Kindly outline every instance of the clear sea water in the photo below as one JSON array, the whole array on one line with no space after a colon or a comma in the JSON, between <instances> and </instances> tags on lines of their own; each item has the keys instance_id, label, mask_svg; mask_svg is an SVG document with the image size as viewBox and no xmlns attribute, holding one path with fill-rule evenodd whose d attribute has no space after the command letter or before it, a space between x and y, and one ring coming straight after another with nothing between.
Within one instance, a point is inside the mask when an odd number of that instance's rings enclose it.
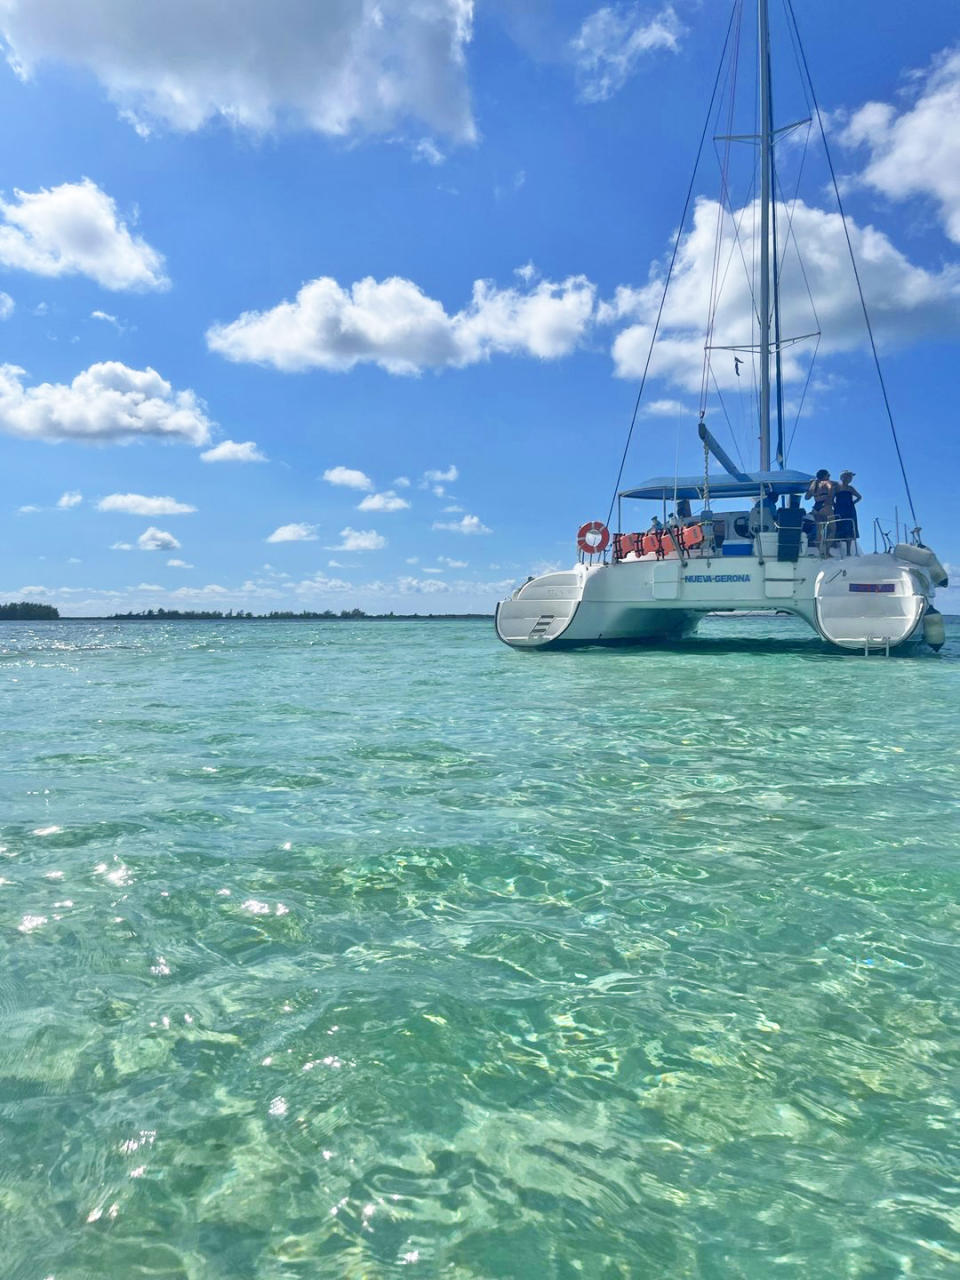
<instances>
[{"instance_id":1,"label":"clear sea water","mask_svg":"<svg viewBox=\"0 0 960 1280\"><path fill-rule=\"evenodd\" d=\"M960 623L939 658L832 656L791 621L710 619L700 642L670 649L525 655L499 645L488 622L0 625L0 1248L3 1280L299 1280L303 1278L819 1278L956 1277L960 1272L960 898L957 741Z\"/></svg>"}]
</instances>

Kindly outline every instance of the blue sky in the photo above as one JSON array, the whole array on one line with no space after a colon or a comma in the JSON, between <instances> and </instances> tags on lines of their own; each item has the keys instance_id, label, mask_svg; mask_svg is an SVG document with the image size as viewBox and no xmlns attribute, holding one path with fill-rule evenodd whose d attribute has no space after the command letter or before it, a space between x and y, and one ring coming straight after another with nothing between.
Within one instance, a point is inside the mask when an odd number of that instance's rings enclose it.
<instances>
[{"instance_id":1,"label":"blue sky","mask_svg":"<svg viewBox=\"0 0 960 1280\"><path fill-rule=\"evenodd\" d=\"M529 571L572 561L578 524L607 514L665 263L678 222L730 8L719 0L600 5L559 0L336 0L236 0L228 29L217 0L174 0L160 8L107 0L2 0L0 207L0 447L4 460L2 598L43 598L71 615L144 608L353 608L422 612L486 609ZM908 10L893 0L847 0L838 25L836 0L794 0L832 142L925 540L956 566L954 409L960 298L960 46L954 0L929 0ZM784 213L789 209L823 337L799 418L811 343L790 353L786 394L794 467L856 470L866 524L907 512L822 157L802 129L781 145ZM712 149L699 173L673 298L623 480L701 469L695 424L718 195L718 165ZM752 215L752 150L735 154L718 331L749 339L750 293L728 235ZM718 356L708 418L722 442L752 464L752 382ZM779 0L773 0L778 119L795 120L806 112ZM809 331L810 303L790 242L783 267L788 330ZM736 119L743 132L753 104L744 86Z\"/></svg>"}]
</instances>

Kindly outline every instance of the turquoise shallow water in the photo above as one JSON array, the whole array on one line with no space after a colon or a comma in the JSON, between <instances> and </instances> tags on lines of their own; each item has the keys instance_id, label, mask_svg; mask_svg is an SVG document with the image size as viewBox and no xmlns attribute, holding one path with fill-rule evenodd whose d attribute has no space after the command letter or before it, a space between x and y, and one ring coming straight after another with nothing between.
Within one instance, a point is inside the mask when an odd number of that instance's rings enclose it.
<instances>
[{"instance_id":1,"label":"turquoise shallow water","mask_svg":"<svg viewBox=\"0 0 960 1280\"><path fill-rule=\"evenodd\" d=\"M306 1277L787 1277L945 1277L960 1274L960 933L956 706L960 672L957 633L939 658L833 657L792 622L707 620L702 643L676 649L524 655L501 647L485 623L7 624L0 625L0 1252L5 1280L276 1280Z\"/></svg>"}]
</instances>

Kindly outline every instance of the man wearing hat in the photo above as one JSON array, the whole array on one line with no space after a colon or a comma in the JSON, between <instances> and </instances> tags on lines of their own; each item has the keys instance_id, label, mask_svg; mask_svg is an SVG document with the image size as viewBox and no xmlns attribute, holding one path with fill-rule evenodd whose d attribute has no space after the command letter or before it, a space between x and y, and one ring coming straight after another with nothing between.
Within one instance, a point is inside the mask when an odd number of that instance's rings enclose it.
<instances>
[{"instance_id":1,"label":"man wearing hat","mask_svg":"<svg viewBox=\"0 0 960 1280\"><path fill-rule=\"evenodd\" d=\"M853 554L859 533L855 507L861 500L861 494L851 485L855 473L849 470L840 472L840 483L834 488L833 501L835 526L833 535L837 541L846 543L846 555Z\"/></svg>"}]
</instances>

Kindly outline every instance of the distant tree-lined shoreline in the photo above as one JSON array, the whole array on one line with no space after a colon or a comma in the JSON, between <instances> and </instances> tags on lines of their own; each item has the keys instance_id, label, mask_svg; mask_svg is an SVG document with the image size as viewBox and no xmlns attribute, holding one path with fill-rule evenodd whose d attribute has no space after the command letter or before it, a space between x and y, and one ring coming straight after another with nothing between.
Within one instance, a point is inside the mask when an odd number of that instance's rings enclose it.
<instances>
[{"instance_id":1,"label":"distant tree-lined shoreline","mask_svg":"<svg viewBox=\"0 0 960 1280\"><path fill-rule=\"evenodd\" d=\"M112 614L104 620L119 621L193 621L202 620L251 621L276 620L280 621L297 620L345 621L358 620L373 621L490 619L493 615L488 613L400 614L393 612L382 614L369 614L359 608L336 612L331 610L319 611L274 611L264 614L255 614L249 611L189 610L167 610L160 608L142 611Z\"/></svg>"},{"instance_id":2,"label":"distant tree-lined shoreline","mask_svg":"<svg viewBox=\"0 0 960 1280\"><path fill-rule=\"evenodd\" d=\"M0 603L0 620L57 620L61 617L58 610L55 606L33 602L22 601L14 602Z\"/></svg>"},{"instance_id":3,"label":"distant tree-lined shoreline","mask_svg":"<svg viewBox=\"0 0 960 1280\"><path fill-rule=\"evenodd\" d=\"M439 620L488 620L494 616L488 613L400 614L392 612L385 614L369 614L358 608L339 611L272 611L263 615L241 610L170 610L162 608L98 616L61 617L57 607L39 603L23 601L0 604L0 620L121 621L300 621L342 621L361 620L370 621Z\"/></svg>"}]
</instances>

